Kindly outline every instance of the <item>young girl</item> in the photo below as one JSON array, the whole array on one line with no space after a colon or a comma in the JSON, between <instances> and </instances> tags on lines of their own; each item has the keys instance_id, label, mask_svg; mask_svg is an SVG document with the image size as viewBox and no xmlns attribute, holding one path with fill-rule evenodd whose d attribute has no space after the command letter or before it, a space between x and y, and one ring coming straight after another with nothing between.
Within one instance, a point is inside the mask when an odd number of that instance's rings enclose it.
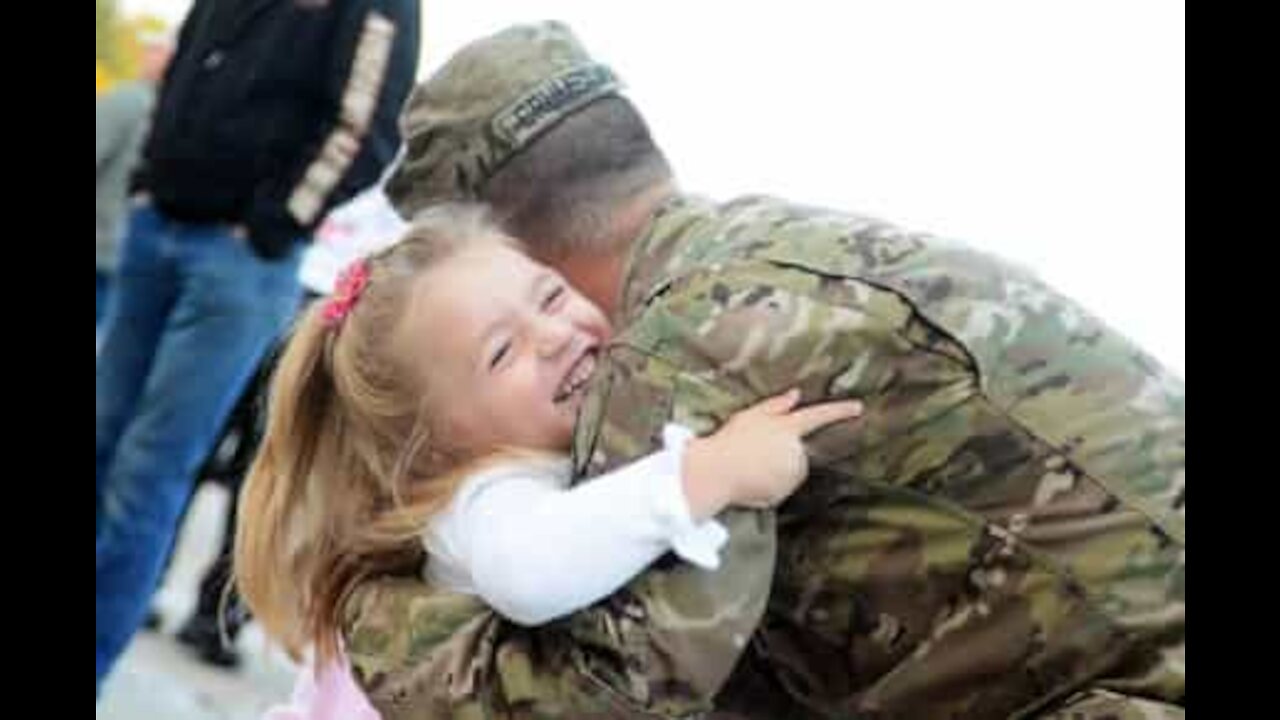
<instances>
[{"instance_id":1,"label":"young girl","mask_svg":"<svg viewBox=\"0 0 1280 720\"><path fill-rule=\"evenodd\" d=\"M343 601L357 584L372 575L419 570L436 586L475 594L513 622L534 626L580 609L612 593L667 551L704 568L715 568L725 532L712 518L728 505L768 506L790 495L807 472L801 436L825 424L855 417L862 411L856 400L797 409L794 390L741 411L715 433L700 439L674 424L664 429L664 449L571 489L567 451L576 414L611 328L603 314L550 269L529 259L472 206L440 206L414 222L401 241L351 266L331 297L308 309L293 333L273 379L265 437L244 486L236 542L235 570L241 593L266 631L297 658L305 645L314 644L318 674L303 673L292 710L277 710L273 717L328 717L342 706L344 717L374 716L346 671L337 646Z\"/></svg>"}]
</instances>

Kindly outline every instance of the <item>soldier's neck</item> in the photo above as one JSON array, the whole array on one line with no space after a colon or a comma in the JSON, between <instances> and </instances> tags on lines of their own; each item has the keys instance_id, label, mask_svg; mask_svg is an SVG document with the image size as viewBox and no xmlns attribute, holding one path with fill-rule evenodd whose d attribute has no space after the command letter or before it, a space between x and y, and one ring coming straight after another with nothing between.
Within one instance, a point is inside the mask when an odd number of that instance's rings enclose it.
<instances>
[{"instance_id":1,"label":"soldier's neck","mask_svg":"<svg viewBox=\"0 0 1280 720\"><path fill-rule=\"evenodd\" d=\"M580 253L574 256L556 260L553 264L579 291L598 306L616 324L620 319L622 293L634 244L646 231L657 209L677 192L673 181L667 181L657 184L636 195L625 204L611 213L608 250L597 253Z\"/></svg>"},{"instance_id":2,"label":"soldier's neck","mask_svg":"<svg viewBox=\"0 0 1280 720\"><path fill-rule=\"evenodd\" d=\"M616 324L623 276L628 256L626 250L607 254L581 254L558 260L554 264L558 270L577 290L594 303Z\"/></svg>"}]
</instances>

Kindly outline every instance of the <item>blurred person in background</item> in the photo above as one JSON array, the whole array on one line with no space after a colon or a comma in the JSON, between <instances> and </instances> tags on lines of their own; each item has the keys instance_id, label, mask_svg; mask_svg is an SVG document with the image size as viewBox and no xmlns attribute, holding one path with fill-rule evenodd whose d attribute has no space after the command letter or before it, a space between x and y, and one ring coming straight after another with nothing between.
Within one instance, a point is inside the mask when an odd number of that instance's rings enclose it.
<instances>
[{"instance_id":1,"label":"blurred person in background","mask_svg":"<svg viewBox=\"0 0 1280 720\"><path fill-rule=\"evenodd\" d=\"M314 0L276 3L196 1L181 25L177 47L158 96L129 223L96 369L96 672L97 690L143 619L199 465L213 447L221 427L266 352L292 318L302 294L298 271L303 248L326 211L374 183L399 146L396 117L413 83L419 51L418 0Z\"/></svg>"},{"instance_id":2,"label":"blurred person in background","mask_svg":"<svg viewBox=\"0 0 1280 720\"><path fill-rule=\"evenodd\" d=\"M138 79L117 84L96 99L96 325L101 328L110 291L112 277L118 263L119 247L127 214L129 178L137 163L155 101L156 90L173 51L172 39L168 33L151 31L139 36L141 51Z\"/></svg>"}]
</instances>

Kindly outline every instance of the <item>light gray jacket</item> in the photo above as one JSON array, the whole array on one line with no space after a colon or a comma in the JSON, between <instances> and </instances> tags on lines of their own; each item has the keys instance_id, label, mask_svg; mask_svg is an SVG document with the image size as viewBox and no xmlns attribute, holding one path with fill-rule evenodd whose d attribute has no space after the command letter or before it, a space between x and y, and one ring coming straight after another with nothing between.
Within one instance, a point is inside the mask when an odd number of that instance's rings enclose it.
<instances>
[{"instance_id":1,"label":"light gray jacket","mask_svg":"<svg viewBox=\"0 0 1280 720\"><path fill-rule=\"evenodd\" d=\"M155 88L147 83L139 81L122 83L96 101L96 256L97 268L105 272L113 271L118 261L119 244L124 231L129 177L137 162L146 133L155 99Z\"/></svg>"}]
</instances>

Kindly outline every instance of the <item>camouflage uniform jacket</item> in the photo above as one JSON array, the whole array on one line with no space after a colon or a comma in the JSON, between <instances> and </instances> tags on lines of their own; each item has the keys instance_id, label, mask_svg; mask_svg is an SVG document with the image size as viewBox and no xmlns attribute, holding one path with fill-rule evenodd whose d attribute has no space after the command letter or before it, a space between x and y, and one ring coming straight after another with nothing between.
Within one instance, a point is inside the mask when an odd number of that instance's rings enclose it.
<instances>
[{"instance_id":1,"label":"camouflage uniform jacket","mask_svg":"<svg viewBox=\"0 0 1280 720\"><path fill-rule=\"evenodd\" d=\"M432 591L412 578L367 583L348 605L348 647L357 675L386 719L450 717L700 717L715 703L717 717L1005 718L1026 716L1070 702L1107 706L1114 717L1131 702L1174 710L1184 697L1185 386L1137 348L1024 270L961 246L864 218L754 197L719 205L686 196L668 202L633 249L617 336L597 372L580 416L573 449L576 477L590 477L653 449L668 418L707 432L736 409L796 385L807 399L861 397L869 408L861 424L830 427L810 437L811 475L777 511L728 510L722 517L732 532L721 569L713 574L665 559L606 601L538 629L504 623L472 598Z\"/></svg>"}]
</instances>

